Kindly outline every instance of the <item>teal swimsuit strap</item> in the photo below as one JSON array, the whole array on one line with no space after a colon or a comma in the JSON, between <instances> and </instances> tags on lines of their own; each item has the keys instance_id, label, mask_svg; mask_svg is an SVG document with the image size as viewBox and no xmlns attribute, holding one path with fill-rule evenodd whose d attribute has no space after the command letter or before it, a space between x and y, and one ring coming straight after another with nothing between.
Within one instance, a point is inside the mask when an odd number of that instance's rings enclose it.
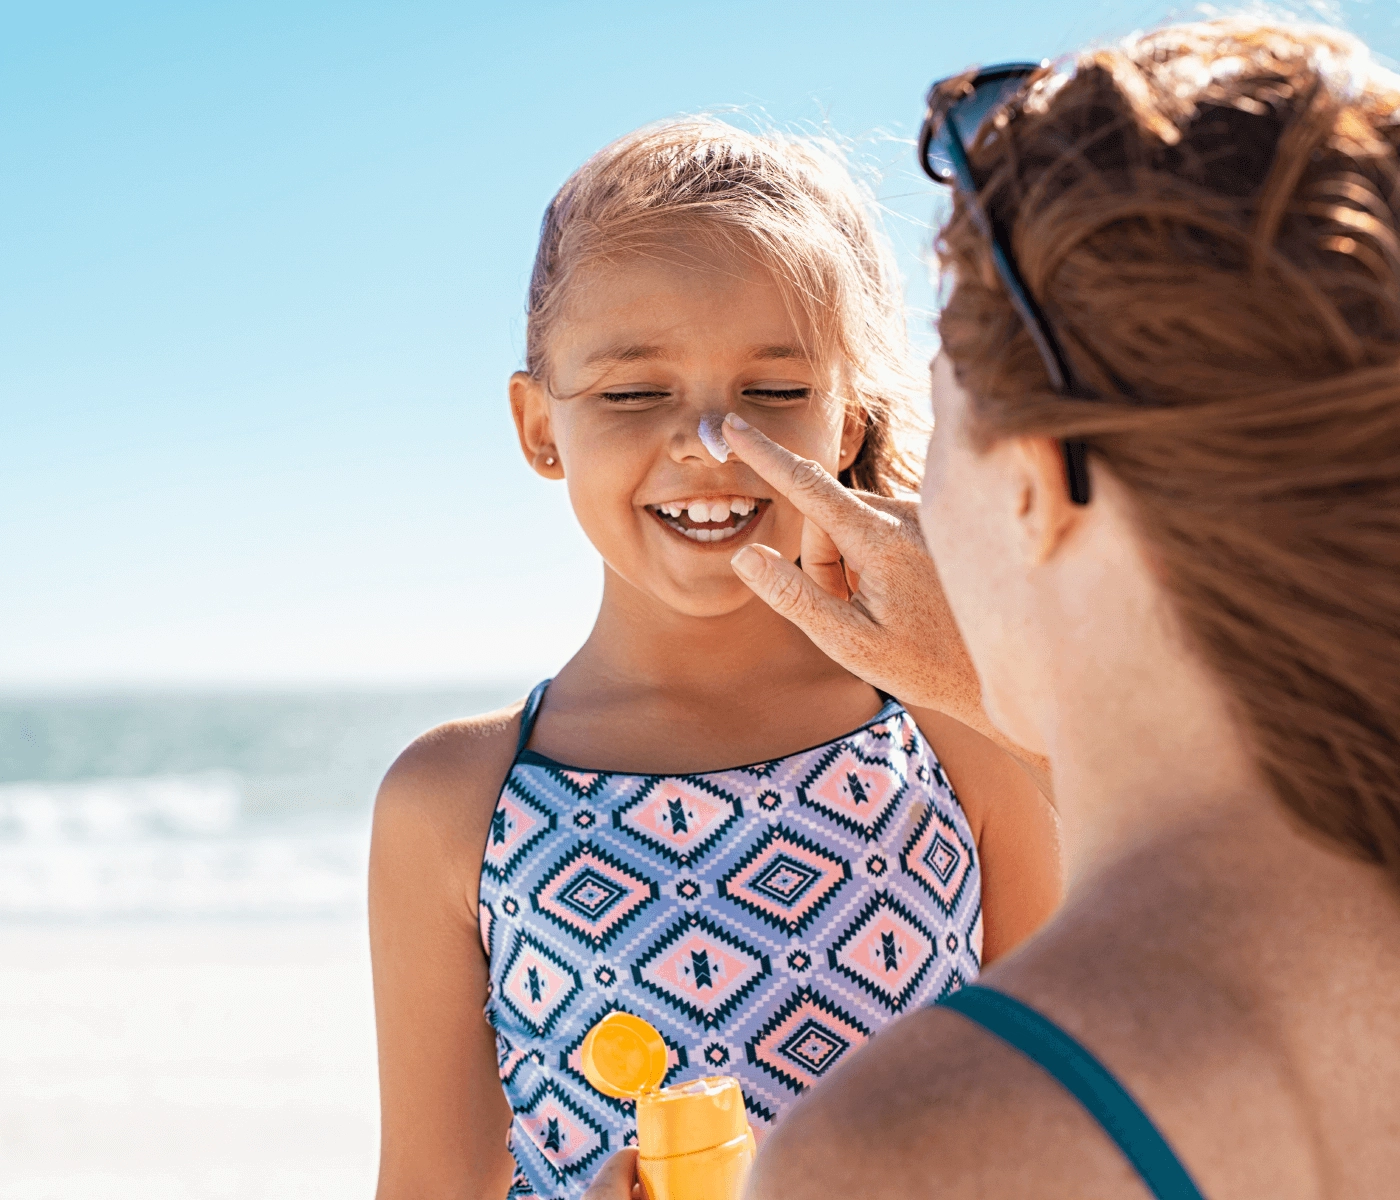
<instances>
[{"instance_id":1,"label":"teal swimsuit strap","mask_svg":"<svg viewBox=\"0 0 1400 1200\"><path fill-rule=\"evenodd\" d=\"M1048 1073L1070 1092L1115 1142L1157 1200L1204 1200L1201 1192L1150 1118L1117 1079L1081 1044L1041 1014L1008 995L981 985L969 985L938 1001L938 1006L951 1008L1022 1053Z\"/></svg>"},{"instance_id":2,"label":"teal swimsuit strap","mask_svg":"<svg viewBox=\"0 0 1400 1200\"><path fill-rule=\"evenodd\" d=\"M545 692L552 679L546 679L533 689L527 699L521 714L521 722L516 751L516 759L525 750L537 719Z\"/></svg>"}]
</instances>

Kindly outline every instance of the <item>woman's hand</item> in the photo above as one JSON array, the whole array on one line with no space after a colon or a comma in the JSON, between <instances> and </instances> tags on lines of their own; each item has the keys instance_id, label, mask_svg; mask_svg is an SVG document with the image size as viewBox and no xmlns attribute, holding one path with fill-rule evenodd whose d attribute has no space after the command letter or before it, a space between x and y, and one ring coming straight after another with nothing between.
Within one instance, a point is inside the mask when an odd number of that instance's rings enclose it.
<instances>
[{"instance_id":1,"label":"woman's hand","mask_svg":"<svg viewBox=\"0 0 1400 1200\"><path fill-rule=\"evenodd\" d=\"M731 414L724 426L725 439L740 459L800 510L806 519L800 569L767 546L745 546L732 558L735 571L760 598L804 631L826 654L864 680L912 705L933 708L976 726L969 717L981 713L980 685L945 600L938 574L924 544L916 503L850 492L815 462L798 458Z\"/></svg>"},{"instance_id":2,"label":"woman's hand","mask_svg":"<svg viewBox=\"0 0 1400 1200\"><path fill-rule=\"evenodd\" d=\"M635 1148L625 1148L612 1155L605 1163L584 1195L583 1200L645 1200L643 1190L637 1176L636 1167L638 1152Z\"/></svg>"},{"instance_id":3,"label":"woman's hand","mask_svg":"<svg viewBox=\"0 0 1400 1200\"><path fill-rule=\"evenodd\" d=\"M936 567L926 550L915 501L890 499L849 491L814 461L800 459L730 413L724 424L724 438L737 456L805 516L800 569L768 546L746 545L733 556L733 569L761 599L800 628L823 652L857 676L909 705L941 711L985 735L1017 758L1048 795L1046 761L1014 745L989 722L982 704L980 683L945 598Z\"/></svg>"}]
</instances>

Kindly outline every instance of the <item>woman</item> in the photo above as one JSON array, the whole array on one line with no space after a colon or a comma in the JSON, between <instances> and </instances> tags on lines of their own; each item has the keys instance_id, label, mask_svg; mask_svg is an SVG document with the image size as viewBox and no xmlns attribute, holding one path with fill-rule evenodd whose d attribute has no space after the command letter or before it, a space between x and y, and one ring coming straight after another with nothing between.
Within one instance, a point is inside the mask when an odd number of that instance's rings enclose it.
<instances>
[{"instance_id":1,"label":"woman","mask_svg":"<svg viewBox=\"0 0 1400 1200\"><path fill-rule=\"evenodd\" d=\"M766 1142L749 1186L752 1197L1374 1196L1395 1194L1400 1162L1400 344L1400 82L1373 67L1362 47L1332 32L1224 21L1166 29L1081 58L1070 73L1005 76L1001 112L960 114L966 171L942 124L973 78L935 92L928 144L960 191L940 248L954 278L934 374L935 434L924 489L921 524L997 730L1048 761L1065 835L1069 888L1060 914L957 1004L926 1009L894 1025L802 1102ZM965 712L976 703L953 650L935 670L926 653L945 632L937 583L912 551L911 515L866 508L749 431L731 430L734 449L826 529L861 581L852 605L826 595L788 564L749 547L735 569L841 662L910 701Z\"/></svg>"}]
</instances>

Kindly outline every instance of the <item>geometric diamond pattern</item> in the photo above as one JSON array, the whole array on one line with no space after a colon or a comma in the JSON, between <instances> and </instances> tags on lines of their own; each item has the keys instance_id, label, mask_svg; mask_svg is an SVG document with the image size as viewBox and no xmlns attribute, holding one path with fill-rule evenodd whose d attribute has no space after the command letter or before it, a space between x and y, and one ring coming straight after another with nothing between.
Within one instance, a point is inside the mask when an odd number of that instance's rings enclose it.
<instances>
[{"instance_id":1,"label":"geometric diamond pattern","mask_svg":"<svg viewBox=\"0 0 1400 1200\"><path fill-rule=\"evenodd\" d=\"M540 1086L517 1113L515 1123L548 1165L558 1183L584 1170L607 1153L609 1142L607 1130L579 1104L551 1080Z\"/></svg>"},{"instance_id":2,"label":"geometric diamond pattern","mask_svg":"<svg viewBox=\"0 0 1400 1200\"><path fill-rule=\"evenodd\" d=\"M923 817L900 852L900 863L905 872L914 878L939 905L945 914L951 914L957 906L970 874L974 857L972 847L964 842L956 827L932 805L927 805Z\"/></svg>"},{"instance_id":3,"label":"geometric diamond pattern","mask_svg":"<svg viewBox=\"0 0 1400 1200\"><path fill-rule=\"evenodd\" d=\"M508 779L490 823L483 861L483 870L499 881L504 881L533 846L556 828L557 816L514 777Z\"/></svg>"},{"instance_id":4,"label":"geometric diamond pattern","mask_svg":"<svg viewBox=\"0 0 1400 1200\"><path fill-rule=\"evenodd\" d=\"M815 1084L845 1056L868 1039L869 1031L861 1022L821 995L805 987L792 996L759 1031L757 1036L745 1045L746 1059L777 1079L793 1092L799 1092Z\"/></svg>"},{"instance_id":5,"label":"geometric diamond pattern","mask_svg":"<svg viewBox=\"0 0 1400 1200\"><path fill-rule=\"evenodd\" d=\"M495 919L491 907L483 902L478 905L478 919L480 938L488 963L494 952L494 937Z\"/></svg>"},{"instance_id":6,"label":"geometric diamond pattern","mask_svg":"<svg viewBox=\"0 0 1400 1200\"><path fill-rule=\"evenodd\" d=\"M686 865L698 861L743 813L738 797L717 788L702 778L682 777L652 777L635 796L613 812L613 825L629 833L671 861Z\"/></svg>"},{"instance_id":7,"label":"geometric diamond pattern","mask_svg":"<svg viewBox=\"0 0 1400 1200\"><path fill-rule=\"evenodd\" d=\"M770 828L717 884L719 893L736 902L763 921L792 937L806 929L852 875L850 863L796 832L780 825Z\"/></svg>"},{"instance_id":8,"label":"geometric diamond pattern","mask_svg":"<svg viewBox=\"0 0 1400 1200\"><path fill-rule=\"evenodd\" d=\"M816 810L870 841L875 840L898 807L906 792L906 782L882 756L866 756L855 744L838 743L823 756L797 789L799 802Z\"/></svg>"},{"instance_id":9,"label":"geometric diamond pattern","mask_svg":"<svg viewBox=\"0 0 1400 1200\"><path fill-rule=\"evenodd\" d=\"M893 1012L901 1011L937 955L934 936L912 912L883 892L873 897L863 908L856 919L828 951L829 966L851 979Z\"/></svg>"},{"instance_id":10,"label":"geometric diamond pattern","mask_svg":"<svg viewBox=\"0 0 1400 1200\"><path fill-rule=\"evenodd\" d=\"M771 974L769 957L719 925L692 913L665 932L664 936L642 954L632 969L634 981L692 1018L707 1030L719 1026L761 979Z\"/></svg>"},{"instance_id":11,"label":"geometric diamond pattern","mask_svg":"<svg viewBox=\"0 0 1400 1200\"><path fill-rule=\"evenodd\" d=\"M505 961L500 992L503 1000L537 1037L546 1037L582 987L582 982L578 971L530 934L517 931L512 949Z\"/></svg>"},{"instance_id":12,"label":"geometric diamond pattern","mask_svg":"<svg viewBox=\"0 0 1400 1200\"><path fill-rule=\"evenodd\" d=\"M579 1200L606 1154L636 1142L635 1103L603 1097L587 1084L578 1059L584 1037L604 1014L620 1009L655 1025L668 1049L668 1086L718 1072L740 1079L747 1113L760 1137L804 1089L830 1077L861 1045L898 1015L978 976L981 935L979 867L971 831L931 748L899 702L889 700L868 725L810 750L733 769L672 776L590 770L558 763L527 748L516 757L492 815L481 864L479 927L489 978L485 1016L496 1032L499 1075L513 1113L511 1143L518 1164L511 1195ZM544 689L538 688L521 721L526 739Z\"/></svg>"},{"instance_id":13,"label":"geometric diamond pattern","mask_svg":"<svg viewBox=\"0 0 1400 1200\"><path fill-rule=\"evenodd\" d=\"M530 894L532 908L595 950L603 949L649 904L659 897L659 886L600 848L583 842L561 859Z\"/></svg>"},{"instance_id":14,"label":"geometric diamond pattern","mask_svg":"<svg viewBox=\"0 0 1400 1200\"><path fill-rule=\"evenodd\" d=\"M597 794L608 782L608 774L601 772L583 772L561 768L551 768L550 773L559 783L576 797L586 800Z\"/></svg>"}]
</instances>

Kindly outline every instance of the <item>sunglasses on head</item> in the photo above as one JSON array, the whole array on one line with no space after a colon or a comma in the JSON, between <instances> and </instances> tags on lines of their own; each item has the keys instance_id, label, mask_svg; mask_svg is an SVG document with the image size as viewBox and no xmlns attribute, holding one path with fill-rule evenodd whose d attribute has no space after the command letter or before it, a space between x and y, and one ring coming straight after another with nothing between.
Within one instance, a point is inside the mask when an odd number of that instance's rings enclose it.
<instances>
[{"instance_id":1,"label":"sunglasses on head","mask_svg":"<svg viewBox=\"0 0 1400 1200\"><path fill-rule=\"evenodd\" d=\"M1060 394L1090 399L1094 394L1078 383L1046 317L1026 287L1011 250L1008 232L984 210L965 147L973 141L982 123L1020 93L1029 79L1043 70L1044 63L1008 63L936 82L930 90L918 148L920 166L933 181L956 188L965 198L972 218L990 246L995 269L1042 359L1052 388ZM1069 495L1074 504L1087 504L1091 498L1084 441L1065 440L1062 444Z\"/></svg>"}]
</instances>

